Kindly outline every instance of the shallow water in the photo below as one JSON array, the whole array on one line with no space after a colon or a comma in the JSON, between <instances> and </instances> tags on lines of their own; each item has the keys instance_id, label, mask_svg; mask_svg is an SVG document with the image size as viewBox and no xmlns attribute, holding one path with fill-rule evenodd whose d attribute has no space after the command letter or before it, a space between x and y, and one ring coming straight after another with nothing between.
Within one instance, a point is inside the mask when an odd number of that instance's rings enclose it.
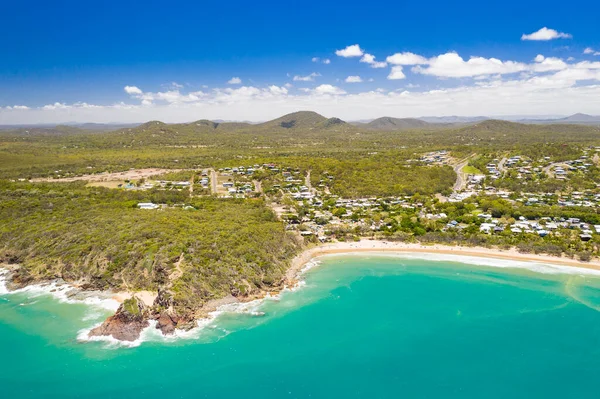
<instances>
[{"instance_id":1,"label":"shallow water","mask_svg":"<svg viewBox=\"0 0 600 399\"><path fill-rule=\"evenodd\" d=\"M108 305L60 303L55 297L34 292L0 295L0 341L2 397L37 398L172 398L508 398L598 398L600 361L600 279L597 275L557 274L557 269L539 265L459 258L361 255L323 257L320 266L307 272L305 287L246 310L265 313L263 317L226 312L203 328L167 342L151 329L143 335L146 341L134 348L116 346L109 342L81 342L76 338L110 313Z\"/></svg>"}]
</instances>

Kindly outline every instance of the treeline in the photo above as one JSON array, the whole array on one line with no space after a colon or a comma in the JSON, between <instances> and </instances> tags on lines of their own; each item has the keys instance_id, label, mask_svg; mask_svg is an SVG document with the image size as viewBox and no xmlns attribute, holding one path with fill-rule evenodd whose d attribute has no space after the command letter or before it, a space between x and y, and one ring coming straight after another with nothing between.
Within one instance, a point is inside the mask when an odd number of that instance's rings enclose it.
<instances>
[{"instance_id":1,"label":"treeline","mask_svg":"<svg viewBox=\"0 0 600 399\"><path fill-rule=\"evenodd\" d=\"M354 160L345 160L323 159L312 165L311 182L316 186L322 183L330 187L332 193L347 198L351 198L375 196L390 196L405 195L442 193L449 194L456 179L456 175L450 166L431 166L407 165L404 159L395 157L391 154L382 154Z\"/></svg>"}]
</instances>

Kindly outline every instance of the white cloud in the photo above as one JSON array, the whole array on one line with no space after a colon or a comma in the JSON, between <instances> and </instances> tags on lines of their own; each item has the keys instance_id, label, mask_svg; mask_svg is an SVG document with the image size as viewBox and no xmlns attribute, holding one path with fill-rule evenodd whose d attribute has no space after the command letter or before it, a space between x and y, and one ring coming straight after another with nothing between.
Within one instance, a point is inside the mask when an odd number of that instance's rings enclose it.
<instances>
[{"instance_id":1,"label":"white cloud","mask_svg":"<svg viewBox=\"0 0 600 399\"><path fill-rule=\"evenodd\" d=\"M428 66L415 66L411 70L416 73L441 77L451 78L472 77L484 75L515 73L528 70L527 64L511 61L502 61L495 58L471 57L467 62L456 53L452 52L431 58L428 62Z\"/></svg>"},{"instance_id":2,"label":"white cloud","mask_svg":"<svg viewBox=\"0 0 600 399\"><path fill-rule=\"evenodd\" d=\"M318 95L342 95L346 93L345 91L335 86L334 86L327 84L322 84L314 89L313 92L314 93Z\"/></svg>"},{"instance_id":3,"label":"white cloud","mask_svg":"<svg viewBox=\"0 0 600 399\"><path fill-rule=\"evenodd\" d=\"M530 34L523 34L520 40L527 41L547 41L555 39L563 38L567 39L568 38L572 38L571 34L559 32L553 29L551 29L544 27L539 30Z\"/></svg>"},{"instance_id":4,"label":"white cloud","mask_svg":"<svg viewBox=\"0 0 600 399\"><path fill-rule=\"evenodd\" d=\"M531 65L530 68L533 72L543 72L558 71L563 70L568 68L568 65L561 59L553 57L545 57L538 55L535 60L536 64Z\"/></svg>"},{"instance_id":5,"label":"white cloud","mask_svg":"<svg viewBox=\"0 0 600 399\"><path fill-rule=\"evenodd\" d=\"M375 61L375 56L371 55L372 54L365 53L361 59L360 62L369 64L372 68L383 68L387 67L387 63L385 62L381 62Z\"/></svg>"},{"instance_id":6,"label":"white cloud","mask_svg":"<svg viewBox=\"0 0 600 399\"><path fill-rule=\"evenodd\" d=\"M462 78L469 77L480 79L493 75L502 75L523 72L548 72L561 70L567 68L567 64L562 59L551 57L547 58L539 53L534 59L535 63L531 64L513 61L504 61L494 58L472 57L465 61L461 56L454 52L439 55L429 59L413 53L406 52L404 53L398 53L388 57L387 60L390 64L398 66L407 65L415 65L411 70L415 73L434 76L441 78ZM402 72L397 74L392 73L390 79L396 76L401 79L405 77L402 69L395 70Z\"/></svg>"},{"instance_id":7,"label":"white cloud","mask_svg":"<svg viewBox=\"0 0 600 399\"><path fill-rule=\"evenodd\" d=\"M171 104L193 102L199 101L201 97L205 96L205 92L199 91L191 92L187 94L182 94L179 89L164 91L166 92L144 92L137 87L131 86L126 86L125 91L133 98L141 100L142 105L148 106L153 104L154 101L166 102Z\"/></svg>"},{"instance_id":8,"label":"white cloud","mask_svg":"<svg viewBox=\"0 0 600 399\"><path fill-rule=\"evenodd\" d=\"M173 89L180 89L184 88L184 85L182 85L176 82L170 82L169 84L165 85L166 88Z\"/></svg>"},{"instance_id":9,"label":"white cloud","mask_svg":"<svg viewBox=\"0 0 600 399\"><path fill-rule=\"evenodd\" d=\"M348 76L345 80L346 83L359 83L363 82L362 78L359 76Z\"/></svg>"},{"instance_id":10,"label":"white cloud","mask_svg":"<svg viewBox=\"0 0 600 399\"><path fill-rule=\"evenodd\" d=\"M392 80L399 80L404 79L407 77L406 76L403 72L403 67L401 66L393 66L390 73L387 78L387 79Z\"/></svg>"},{"instance_id":11,"label":"white cloud","mask_svg":"<svg viewBox=\"0 0 600 399\"><path fill-rule=\"evenodd\" d=\"M483 80L471 84L426 91L407 91L411 86L395 92L388 92L384 89L349 94L337 87L326 84L291 95L279 86L257 87L227 87L216 89L199 97L198 101L170 103L165 101L146 105L117 103L112 105L95 105L81 102L73 104L57 103L41 107L20 110L4 108L0 109L0 124L35 123L63 123L68 121L105 123L110 121L127 122L142 122L156 119L171 123L193 120L200 118L262 121L274 118L298 109L312 110L328 116L335 116L348 120L374 118L388 114L400 117L416 117L428 114L443 115L553 115L566 115L579 112L595 114L600 107L600 62L585 62L568 65L567 69L538 75L521 77L517 74L510 80L497 79ZM190 93L180 93L180 97L190 97ZM144 96L158 96L154 93L143 93Z\"/></svg>"},{"instance_id":12,"label":"white cloud","mask_svg":"<svg viewBox=\"0 0 600 399\"><path fill-rule=\"evenodd\" d=\"M53 110L66 109L70 108L67 104L63 103L56 102L53 104L49 104L42 107L43 110Z\"/></svg>"},{"instance_id":13,"label":"white cloud","mask_svg":"<svg viewBox=\"0 0 600 399\"><path fill-rule=\"evenodd\" d=\"M326 59L322 59L319 57L314 57L310 60L314 63L322 63L327 65L331 63L330 59L324 58Z\"/></svg>"},{"instance_id":14,"label":"white cloud","mask_svg":"<svg viewBox=\"0 0 600 399\"><path fill-rule=\"evenodd\" d=\"M280 87L273 85L272 85L268 88L271 93L275 95L287 95L288 93L288 91L286 87Z\"/></svg>"},{"instance_id":15,"label":"white cloud","mask_svg":"<svg viewBox=\"0 0 600 399\"><path fill-rule=\"evenodd\" d=\"M311 82L315 80L315 76L316 77L322 76L318 73L314 72L309 75L305 76L303 76L297 75L293 77L293 81L300 81L307 82Z\"/></svg>"},{"instance_id":16,"label":"white cloud","mask_svg":"<svg viewBox=\"0 0 600 399\"><path fill-rule=\"evenodd\" d=\"M427 64L428 60L424 57L410 52L405 52L401 53L397 53L393 55L387 57L386 61L391 64L396 65L418 65Z\"/></svg>"},{"instance_id":17,"label":"white cloud","mask_svg":"<svg viewBox=\"0 0 600 399\"><path fill-rule=\"evenodd\" d=\"M375 56L371 55L372 54L365 53L359 62L371 64L375 62Z\"/></svg>"},{"instance_id":18,"label":"white cloud","mask_svg":"<svg viewBox=\"0 0 600 399\"><path fill-rule=\"evenodd\" d=\"M243 83L242 82L242 80L238 77L232 77L227 83L231 85L235 85Z\"/></svg>"},{"instance_id":19,"label":"white cloud","mask_svg":"<svg viewBox=\"0 0 600 399\"><path fill-rule=\"evenodd\" d=\"M363 56L364 52L357 43L356 45L351 45L346 47L346 48L339 50L336 51L335 54L341 57L347 58L354 57L358 57Z\"/></svg>"},{"instance_id":20,"label":"white cloud","mask_svg":"<svg viewBox=\"0 0 600 399\"><path fill-rule=\"evenodd\" d=\"M600 69L600 62L595 62L583 61L576 64L571 64L571 67L578 69Z\"/></svg>"},{"instance_id":21,"label":"white cloud","mask_svg":"<svg viewBox=\"0 0 600 399\"><path fill-rule=\"evenodd\" d=\"M589 47L583 51L583 54L589 55L600 56L600 51L596 51L593 49Z\"/></svg>"},{"instance_id":22,"label":"white cloud","mask_svg":"<svg viewBox=\"0 0 600 399\"><path fill-rule=\"evenodd\" d=\"M198 115L211 119L248 120L265 120L299 109L311 109L329 116L336 116L345 119L366 119L388 114L402 116L439 115L566 114L580 112L595 114L600 107L600 61L572 61L538 54L530 63L479 57L464 59L454 52L427 59L411 53L400 53L395 62L420 62L411 69L415 72L440 78L435 90L411 91L416 85L406 84L403 89L391 92L389 88L349 94L333 84L322 84L314 88L300 88L291 92L292 85L255 87L251 86L227 86L207 91L188 91L172 86L159 92L146 92L136 86L125 86L123 90L131 97L131 104L100 105L78 102L70 104L58 102L39 107L28 108L24 105L0 108L0 124L23 123L62 123L70 121L89 122L140 122L157 119L167 122L179 122L198 119ZM406 79L404 65L393 64L388 79ZM448 78L472 78L455 81L445 87L444 82ZM362 81L359 76L347 76L347 83ZM307 77L314 78L319 74L313 73ZM375 61L374 57L367 57L367 61Z\"/></svg>"},{"instance_id":23,"label":"white cloud","mask_svg":"<svg viewBox=\"0 0 600 399\"><path fill-rule=\"evenodd\" d=\"M138 95L142 94L142 90L135 86L125 86L124 89L125 92L130 95Z\"/></svg>"}]
</instances>

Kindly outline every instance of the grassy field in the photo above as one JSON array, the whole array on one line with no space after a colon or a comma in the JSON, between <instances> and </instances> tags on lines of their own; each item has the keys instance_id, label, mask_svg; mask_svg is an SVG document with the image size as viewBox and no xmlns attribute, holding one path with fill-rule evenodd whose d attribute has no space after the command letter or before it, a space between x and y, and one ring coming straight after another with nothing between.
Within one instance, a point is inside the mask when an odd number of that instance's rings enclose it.
<instances>
[{"instance_id":1,"label":"grassy field","mask_svg":"<svg viewBox=\"0 0 600 399\"><path fill-rule=\"evenodd\" d=\"M463 173L468 174L476 175L480 175L485 174L475 167L470 165L465 165L465 166L462 170Z\"/></svg>"}]
</instances>

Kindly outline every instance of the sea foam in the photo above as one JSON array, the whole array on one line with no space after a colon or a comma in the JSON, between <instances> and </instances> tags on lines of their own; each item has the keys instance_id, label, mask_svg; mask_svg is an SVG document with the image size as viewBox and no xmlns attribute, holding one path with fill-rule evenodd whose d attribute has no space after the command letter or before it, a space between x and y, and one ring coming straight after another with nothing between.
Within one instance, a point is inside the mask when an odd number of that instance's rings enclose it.
<instances>
[{"instance_id":1,"label":"sea foam","mask_svg":"<svg viewBox=\"0 0 600 399\"><path fill-rule=\"evenodd\" d=\"M26 294L28 298L34 298L45 295L53 297L62 303L78 304L82 304L110 311L116 311L120 305L118 301L109 297L105 294L90 292L83 294L83 297L78 298L71 294L82 292L66 283L51 282L47 283L29 285L19 289L9 291L6 286L6 279L9 272L0 270L0 295L5 295Z\"/></svg>"},{"instance_id":2,"label":"sea foam","mask_svg":"<svg viewBox=\"0 0 600 399\"><path fill-rule=\"evenodd\" d=\"M149 320L149 326L144 329L137 340L133 341L121 341L116 339L111 336L96 336L90 337L89 333L92 329L101 325L101 322L89 328L81 329L78 333L77 340L83 342L104 342L107 349L113 349L125 347L130 348L136 347L145 342L173 343L182 340L199 340L208 328L210 331L219 330L221 337L229 334L229 331L221 327L216 323L219 317L225 314L245 314L251 316L260 317L266 314L259 309L266 301L271 300L275 301L279 299L279 295L268 295L264 298L246 302L240 302L222 305L218 307L215 311L209 313L208 317L196 320L194 328L188 330L176 329L173 334L165 335L156 327L157 322L154 320Z\"/></svg>"},{"instance_id":3,"label":"sea foam","mask_svg":"<svg viewBox=\"0 0 600 399\"><path fill-rule=\"evenodd\" d=\"M239 302L221 305L214 311L209 313L208 317L196 320L195 327L189 330L176 329L172 335L164 335L156 326L157 321L149 320L149 326L144 329L136 341L121 341L109 336L89 336L89 332L103 323L97 321L103 314L102 310L116 311L120 303L112 298L90 295L82 299L74 299L70 293L76 289L65 283L54 282L32 285L10 292L6 287L7 270L0 269L0 295L24 293L31 299L43 295L50 295L60 302L70 304L84 304L91 307L84 317L82 321L93 321L94 325L79 330L77 334L77 340L81 342L100 342L105 343L105 348L109 349L137 347L145 342L154 342L171 343L181 340L198 340L207 329L217 330L224 335L231 333L217 324L218 319L221 315L230 314L247 315L257 317L265 316L265 312L261 310L266 301L279 301L283 293L294 292L306 286L305 280L301 279L291 286L286 286L277 294L266 293L265 297L246 302ZM312 260L306 264L297 275L301 276L321 263L317 260Z\"/></svg>"}]
</instances>

